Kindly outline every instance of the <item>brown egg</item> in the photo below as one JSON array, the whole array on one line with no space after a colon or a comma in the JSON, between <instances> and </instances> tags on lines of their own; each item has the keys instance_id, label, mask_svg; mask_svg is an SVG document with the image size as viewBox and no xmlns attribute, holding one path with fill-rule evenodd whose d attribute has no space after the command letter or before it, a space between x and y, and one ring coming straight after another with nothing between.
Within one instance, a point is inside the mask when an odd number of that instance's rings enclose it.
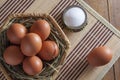
<instances>
[{"instance_id":1,"label":"brown egg","mask_svg":"<svg viewBox=\"0 0 120 80\"><path fill-rule=\"evenodd\" d=\"M6 49L4 52L3 56L5 60L6 63L12 65L17 65L21 63L23 61L24 57L24 56L20 50L21 49L17 46L10 46L7 48Z\"/></svg>"},{"instance_id":2,"label":"brown egg","mask_svg":"<svg viewBox=\"0 0 120 80\"><path fill-rule=\"evenodd\" d=\"M50 27L49 23L45 20L38 20L35 22L34 23L31 28L30 31L34 33L37 33L41 38L43 40L47 39L50 34Z\"/></svg>"},{"instance_id":3,"label":"brown egg","mask_svg":"<svg viewBox=\"0 0 120 80\"><path fill-rule=\"evenodd\" d=\"M90 65L98 67L96 66L102 66L108 63L109 63L112 58L112 54L113 55L111 51L108 47L102 46L94 49L88 54L87 59Z\"/></svg>"},{"instance_id":4,"label":"brown egg","mask_svg":"<svg viewBox=\"0 0 120 80\"><path fill-rule=\"evenodd\" d=\"M21 49L24 55L29 56L33 56L37 54L40 50L42 46L42 41L39 35L34 33L29 33L22 39L21 44Z\"/></svg>"},{"instance_id":5,"label":"brown egg","mask_svg":"<svg viewBox=\"0 0 120 80\"><path fill-rule=\"evenodd\" d=\"M23 62L23 68L24 72L28 74L29 75L35 75L41 72L43 67L43 64L40 58L36 56L31 56L33 57L26 57L24 61Z\"/></svg>"},{"instance_id":6,"label":"brown egg","mask_svg":"<svg viewBox=\"0 0 120 80\"><path fill-rule=\"evenodd\" d=\"M7 36L11 43L18 44L20 44L22 38L26 35L27 31L27 30L24 25L17 23L13 23L7 31Z\"/></svg>"},{"instance_id":7,"label":"brown egg","mask_svg":"<svg viewBox=\"0 0 120 80\"><path fill-rule=\"evenodd\" d=\"M44 41L42 47L42 48L38 54L39 57L44 60L49 61L53 59L58 56L59 52L59 49L57 45L54 41Z\"/></svg>"}]
</instances>

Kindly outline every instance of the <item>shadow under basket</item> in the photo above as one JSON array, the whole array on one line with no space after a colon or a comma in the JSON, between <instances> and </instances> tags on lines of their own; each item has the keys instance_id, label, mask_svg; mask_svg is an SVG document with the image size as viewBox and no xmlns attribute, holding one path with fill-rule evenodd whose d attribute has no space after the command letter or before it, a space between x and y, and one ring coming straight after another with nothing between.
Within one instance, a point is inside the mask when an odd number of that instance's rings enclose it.
<instances>
[{"instance_id":1,"label":"shadow under basket","mask_svg":"<svg viewBox=\"0 0 120 80\"><path fill-rule=\"evenodd\" d=\"M32 13L34 14L14 14L10 15L6 21L0 29L0 75L3 75L1 76L0 76L0 80L4 79L7 80L14 80L12 79L17 80L54 80L56 75L57 74L58 74L60 67L64 62L64 61L66 57L66 55L70 45L70 43L68 39L60 27L53 18L52 16L45 14L38 14ZM22 68L22 63L19 65L15 66L11 66L5 63L4 59L3 58L3 54L5 49L11 44L7 38L6 33L7 29L9 28L12 23L20 23L24 25L27 29L29 29L33 23L37 20L39 20L40 19L44 19L49 23L51 28L51 32L49 38L47 38L56 42L59 48L59 53L58 57L57 57L53 60L49 62L47 62L43 61L44 66L42 72L34 76L30 76L24 73L23 69Z\"/></svg>"}]
</instances>

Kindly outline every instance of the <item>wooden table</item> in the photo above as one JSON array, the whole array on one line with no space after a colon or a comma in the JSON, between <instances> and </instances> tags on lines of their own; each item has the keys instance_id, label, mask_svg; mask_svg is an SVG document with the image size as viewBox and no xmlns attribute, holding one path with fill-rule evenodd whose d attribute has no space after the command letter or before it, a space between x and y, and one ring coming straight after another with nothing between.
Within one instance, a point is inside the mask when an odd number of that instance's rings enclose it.
<instances>
[{"instance_id":1,"label":"wooden table","mask_svg":"<svg viewBox=\"0 0 120 80\"><path fill-rule=\"evenodd\" d=\"M120 0L85 0L85 2L86 2L94 9L101 15L105 18L113 25L118 29L120 30ZM120 57L119 59L113 66L105 76L103 79L104 80L120 80Z\"/></svg>"}]
</instances>

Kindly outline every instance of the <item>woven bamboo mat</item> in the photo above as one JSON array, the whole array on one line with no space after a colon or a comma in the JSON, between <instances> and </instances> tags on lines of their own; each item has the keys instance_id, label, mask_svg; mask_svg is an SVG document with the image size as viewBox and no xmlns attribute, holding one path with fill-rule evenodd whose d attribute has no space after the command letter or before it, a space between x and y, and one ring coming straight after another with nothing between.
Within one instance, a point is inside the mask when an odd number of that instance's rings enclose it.
<instances>
[{"instance_id":1,"label":"woven bamboo mat","mask_svg":"<svg viewBox=\"0 0 120 80\"><path fill-rule=\"evenodd\" d=\"M69 51L68 55L65 62L61 68L60 71L56 77L56 80L101 80L103 77L112 66L119 57L120 55L120 32L117 30L103 18L91 8L82 0L41 0L0 0L0 25L4 22L8 15L12 13L28 13L32 12L43 13L48 13L53 16L58 23L61 27L69 39L71 43L71 47ZM76 5L81 6L86 10L88 18L88 23L84 29L82 31L78 32L71 32L65 29L62 20L62 14L65 8L72 5ZM107 46L113 51L114 55L112 61L108 64L104 66L96 68L91 67L88 63L86 59L86 57L91 50L96 47L100 46L103 45ZM7 77L6 72L5 74L4 70L0 70L0 79L3 80L5 79L8 80Z\"/></svg>"}]
</instances>

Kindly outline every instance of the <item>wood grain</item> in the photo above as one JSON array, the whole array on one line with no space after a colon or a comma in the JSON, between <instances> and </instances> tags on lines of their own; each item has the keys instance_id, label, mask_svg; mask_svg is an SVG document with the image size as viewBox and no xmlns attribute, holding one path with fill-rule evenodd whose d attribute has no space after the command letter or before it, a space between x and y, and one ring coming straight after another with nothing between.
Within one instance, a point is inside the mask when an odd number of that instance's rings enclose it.
<instances>
[{"instance_id":1,"label":"wood grain","mask_svg":"<svg viewBox=\"0 0 120 80\"><path fill-rule=\"evenodd\" d=\"M112 67L109 71L104 77L103 80L115 80L114 71L114 67Z\"/></svg>"},{"instance_id":2,"label":"wood grain","mask_svg":"<svg viewBox=\"0 0 120 80\"><path fill-rule=\"evenodd\" d=\"M116 80L120 80L120 57L114 65L115 71L115 78Z\"/></svg>"},{"instance_id":3,"label":"wood grain","mask_svg":"<svg viewBox=\"0 0 120 80\"><path fill-rule=\"evenodd\" d=\"M111 23L118 29L120 30L120 21L119 23L120 19L120 7L119 3L120 5L120 0L85 0L85 2L86 2L94 9L101 15L105 18ZM109 71L105 76L103 79L104 80L120 80L120 58Z\"/></svg>"},{"instance_id":4,"label":"wood grain","mask_svg":"<svg viewBox=\"0 0 120 80\"><path fill-rule=\"evenodd\" d=\"M109 0L108 2L109 8L109 12L110 16L109 14L110 20L110 21L116 28L120 30L120 21L119 23L120 19L120 0ZM114 68L115 80L120 80L120 58L119 58L114 65Z\"/></svg>"},{"instance_id":5,"label":"wood grain","mask_svg":"<svg viewBox=\"0 0 120 80\"><path fill-rule=\"evenodd\" d=\"M107 6L108 8L107 1L108 0L83 0L87 3L95 10L102 16L106 19L109 20L108 14L108 10Z\"/></svg>"},{"instance_id":6,"label":"wood grain","mask_svg":"<svg viewBox=\"0 0 120 80\"><path fill-rule=\"evenodd\" d=\"M120 30L120 0L108 0L109 10L110 23L112 23L116 28Z\"/></svg>"}]
</instances>

